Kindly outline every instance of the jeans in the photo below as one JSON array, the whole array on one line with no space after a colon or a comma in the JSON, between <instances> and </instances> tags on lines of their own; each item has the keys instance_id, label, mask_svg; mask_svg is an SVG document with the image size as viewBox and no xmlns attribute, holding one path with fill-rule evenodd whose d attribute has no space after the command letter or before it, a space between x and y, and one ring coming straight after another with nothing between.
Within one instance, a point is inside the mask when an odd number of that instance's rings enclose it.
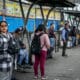
<instances>
[{"instance_id":1,"label":"jeans","mask_svg":"<svg viewBox=\"0 0 80 80\"><path fill-rule=\"evenodd\" d=\"M50 46L53 47L55 46L55 38L50 38Z\"/></svg>"},{"instance_id":2,"label":"jeans","mask_svg":"<svg viewBox=\"0 0 80 80\"><path fill-rule=\"evenodd\" d=\"M28 64L28 54L24 54L22 55L21 56L20 54L18 63L20 66L25 58L25 63Z\"/></svg>"},{"instance_id":3,"label":"jeans","mask_svg":"<svg viewBox=\"0 0 80 80\"><path fill-rule=\"evenodd\" d=\"M34 71L35 76L38 76L38 67L40 63L40 68L41 76L44 76L45 74L45 65L47 53L47 51L43 51L42 49L41 54L40 56L35 56Z\"/></svg>"},{"instance_id":4,"label":"jeans","mask_svg":"<svg viewBox=\"0 0 80 80\"><path fill-rule=\"evenodd\" d=\"M76 37L74 36L72 36L72 46L75 46L76 41Z\"/></svg>"}]
</instances>

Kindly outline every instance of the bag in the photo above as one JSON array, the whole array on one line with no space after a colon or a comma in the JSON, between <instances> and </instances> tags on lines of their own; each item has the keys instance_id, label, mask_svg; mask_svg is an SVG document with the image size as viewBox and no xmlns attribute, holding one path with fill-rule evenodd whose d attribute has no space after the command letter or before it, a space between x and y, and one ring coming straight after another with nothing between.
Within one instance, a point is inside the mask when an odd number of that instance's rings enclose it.
<instances>
[{"instance_id":1,"label":"bag","mask_svg":"<svg viewBox=\"0 0 80 80\"><path fill-rule=\"evenodd\" d=\"M8 49L8 53L12 55L16 54L17 52L18 54L19 49L17 47L15 42L15 44L11 43L11 45L9 41L10 46L9 44Z\"/></svg>"},{"instance_id":2,"label":"bag","mask_svg":"<svg viewBox=\"0 0 80 80\"><path fill-rule=\"evenodd\" d=\"M16 41L16 40L13 36L9 38L8 45L8 53L12 55L17 54L18 53L20 48L19 43L21 41Z\"/></svg>"},{"instance_id":3,"label":"bag","mask_svg":"<svg viewBox=\"0 0 80 80\"><path fill-rule=\"evenodd\" d=\"M36 33L32 41L31 46L31 54L33 54L39 56L40 56L41 49L42 49L40 40L40 36L44 33L39 34L41 35L36 35Z\"/></svg>"},{"instance_id":4,"label":"bag","mask_svg":"<svg viewBox=\"0 0 80 80\"><path fill-rule=\"evenodd\" d=\"M9 44L8 49L8 53L12 55L13 55L17 53L18 53L19 49L17 45L17 43L11 36L8 42L8 46Z\"/></svg>"}]
</instances>

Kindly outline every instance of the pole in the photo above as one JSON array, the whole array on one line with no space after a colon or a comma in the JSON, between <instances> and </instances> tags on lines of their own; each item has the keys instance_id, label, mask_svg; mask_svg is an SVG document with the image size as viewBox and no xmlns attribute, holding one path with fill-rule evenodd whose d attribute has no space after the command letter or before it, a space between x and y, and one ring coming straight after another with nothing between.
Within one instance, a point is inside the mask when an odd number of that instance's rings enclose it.
<instances>
[{"instance_id":1,"label":"pole","mask_svg":"<svg viewBox=\"0 0 80 80\"><path fill-rule=\"evenodd\" d=\"M34 32L36 28L36 15L37 17L36 12L36 5L35 7L35 21L34 25L35 23L34 28Z\"/></svg>"},{"instance_id":2,"label":"pole","mask_svg":"<svg viewBox=\"0 0 80 80\"><path fill-rule=\"evenodd\" d=\"M6 0L3 0L3 21L7 20L5 19L6 11Z\"/></svg>"}]
</instances>

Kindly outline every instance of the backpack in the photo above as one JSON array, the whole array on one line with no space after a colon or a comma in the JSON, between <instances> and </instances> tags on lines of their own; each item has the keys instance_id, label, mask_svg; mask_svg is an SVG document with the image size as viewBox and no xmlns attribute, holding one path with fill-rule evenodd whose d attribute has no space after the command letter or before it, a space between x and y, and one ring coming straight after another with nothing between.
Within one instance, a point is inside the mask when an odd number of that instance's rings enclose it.
<instances>
[{"instance_id":1,"label":"backpack","mask_svg":"<svg viewBox=\"0 0 80 80\"><path fill-rule=\"evenodd\" d=\"M9 35L9 37L8 46L9 44L8 49L8 53L12 55L17 54L19 51L18 42L20 41L16 41L14 37L12 36L11 38Z\"/></svg>"},{"instance_id":2,"label":"backpack","mask_svg":"<svg viewBox=\"0 0 80 80\"><path fill-rule=\"evenodd\" d=\"M39 35L37 35L35 34L31 44L31 54L36 54L34 55L40 56L41 49L42 49L40 40L40 36L44 34L42 33Z\"/></svg>"}]
</instances>

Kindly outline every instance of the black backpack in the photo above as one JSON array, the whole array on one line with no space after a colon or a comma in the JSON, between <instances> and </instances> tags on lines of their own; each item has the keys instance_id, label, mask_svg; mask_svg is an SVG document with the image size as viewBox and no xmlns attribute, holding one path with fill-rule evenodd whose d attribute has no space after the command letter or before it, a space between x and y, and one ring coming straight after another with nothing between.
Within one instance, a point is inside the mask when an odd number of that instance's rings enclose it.
<instances>
[{"instance_id":1,"label":"black backpack","mask_svg":"<svg viewBox=\"0 0 80 80\"><path fill-rule=\"evenodd\" d=\"M31 44L31 54L36 54L34 55L40 56L41 49L42 49L40 40L40 36L44 34L42 33L38 35L35 34Z\"/></svg>"}]
</instances>

